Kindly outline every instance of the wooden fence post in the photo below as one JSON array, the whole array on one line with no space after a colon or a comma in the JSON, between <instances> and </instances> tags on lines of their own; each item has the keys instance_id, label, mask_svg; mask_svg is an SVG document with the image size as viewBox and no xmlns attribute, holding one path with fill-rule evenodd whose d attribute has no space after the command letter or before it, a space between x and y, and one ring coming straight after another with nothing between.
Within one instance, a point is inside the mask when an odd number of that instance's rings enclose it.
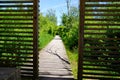
<instances>
[{"instance_id":1,"label":"wooden fence post","mask_svg":"<svg viewBox=\"0 0 120 80\"><path fill-rule=\"evenodd\" d=\"M79 35L78 48L78 53L79 51L78 57L79 55L78 62L78 80L82 80L82 76L83 72L82 74L83 70L83 50L84 36L84 23L85 9L85 0L79 0L79 9L80 15L78 16L80 16L79 20L80 18L79 25Z\"/></svg>"},{"instance_id":2,"label":"wooden fence post","mask_svg":"<svg viewBox=\"0 0 120 80\"><path fill-rule=\"evenodd\" d=\"M33 73L34 79L38 78L38 4L39 0L32 0L34 1L33 4Z\"/></svg>"}]
</instances>

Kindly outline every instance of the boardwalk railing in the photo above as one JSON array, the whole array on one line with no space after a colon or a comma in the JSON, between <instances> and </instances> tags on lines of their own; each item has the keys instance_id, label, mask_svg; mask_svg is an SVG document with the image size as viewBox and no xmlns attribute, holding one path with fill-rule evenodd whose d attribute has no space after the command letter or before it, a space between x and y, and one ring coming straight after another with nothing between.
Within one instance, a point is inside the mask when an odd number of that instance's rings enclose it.
<instances>
[{"instance_id":1,"label":"boardwalk railing","mask_svg":"<svg viewBox=\"0 0 120 80\"><path fill-rule=\"evenodd\" d=\"M112 80L112 79L116 80L120 79L120 0L80 0L80 22L79 41L79 65L78 70L79 68L78 75L79 80L86 79L98 79L107 80L105 79Z\"/></svg>"},{"instance_id":2,"label":"boardwalk railing","mask_svg":"<svg viewBox=\"0 0 120 80\"><path fill-rule=\"evenodd\" d=\"M37 78L38 74L38 44L37 46L38 40L38 0L0 0L0 66L5 67L20 67L21 69L21 75L26 77L27 76L31 78L32 77L33 79Z\"/></svg>"}]
</instances>

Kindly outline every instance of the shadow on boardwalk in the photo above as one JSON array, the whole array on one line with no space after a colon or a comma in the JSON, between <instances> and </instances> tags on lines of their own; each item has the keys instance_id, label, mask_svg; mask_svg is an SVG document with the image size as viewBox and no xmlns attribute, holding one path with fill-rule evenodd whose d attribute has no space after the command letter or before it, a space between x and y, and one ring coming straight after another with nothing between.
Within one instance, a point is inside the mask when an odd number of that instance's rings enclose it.
<instances>
[{"instance_id":1,"label":"shadow on boardwalk","mask_svg":"<svg viewBox=\"0 0 120 80\"><path fill-rule=\"evenodd\" d=\"M39 59L40 57L39 62L39 74L40 80L74 80L73 77L72 72L69 61L68 62L68 57L67 57L65 48L61 39L58 35L56 36L55 37L43 50L40 51Z\"/></svg>"}]
</instances>

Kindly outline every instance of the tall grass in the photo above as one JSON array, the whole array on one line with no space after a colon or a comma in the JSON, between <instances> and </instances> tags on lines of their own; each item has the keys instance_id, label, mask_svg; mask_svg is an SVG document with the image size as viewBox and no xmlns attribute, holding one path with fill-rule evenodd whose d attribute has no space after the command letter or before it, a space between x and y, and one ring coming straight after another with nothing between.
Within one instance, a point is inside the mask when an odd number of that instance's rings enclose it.
<instances>
[{"instance_id":1,"label":"tall grass","mask_svg":"<svg viewBox=\"0 0 120 80\"><path fill-rule=\"evenodd\" d=\"M66 47L67 54L70 61L71 66L74 78L75 79L77 80L77 73L78 69L77 71L78 61L78 50L76 49L72 51L67 48Z\"/></svg>"},{"instance_id":2,"label":"tall grass","mask_svg":"<svg viewBox=\"0 0 120 80\"><path fill-rule=\"evenodd\" d=\"M53 38L54 36L50 34L49 34L46 32L41 32L39 35L39 48L40 50L46 46Z\"/></svg>"}]
</instances>

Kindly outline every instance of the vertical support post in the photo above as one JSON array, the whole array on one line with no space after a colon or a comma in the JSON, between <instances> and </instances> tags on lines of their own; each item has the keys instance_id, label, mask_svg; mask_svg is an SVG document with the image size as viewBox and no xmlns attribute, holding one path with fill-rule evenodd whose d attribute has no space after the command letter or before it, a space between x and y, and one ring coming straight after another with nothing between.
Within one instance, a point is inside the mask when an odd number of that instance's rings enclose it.
<instances>
[{"instance_id":1,"label":"vertical support post","mask_svg":"<svg viewBox=\"0 0 120 80\"><path fill-rule=\"evenodd\" d=\"M85 16L85 0L79 0L79 20L80 18L79 23L79 35L78 48L78 54L79 52L78 57L79 55L78 62L78 76L77 74L78 78L77 76L78 80L82 80L83 70L83 56L84 42L84 22L85 18L84 20Z\"/></svg>"},{"instance_id":2,"label":"vertical support post","mask_svg":"<svg viewBox=\"0 0 120 80\"><path fill-rule=\"evenodd\" d=\"M36 80L38 77L38 4L39 0L33 0L33 77L34 79L32 80Z\"/></svg>"}]
</instances>

